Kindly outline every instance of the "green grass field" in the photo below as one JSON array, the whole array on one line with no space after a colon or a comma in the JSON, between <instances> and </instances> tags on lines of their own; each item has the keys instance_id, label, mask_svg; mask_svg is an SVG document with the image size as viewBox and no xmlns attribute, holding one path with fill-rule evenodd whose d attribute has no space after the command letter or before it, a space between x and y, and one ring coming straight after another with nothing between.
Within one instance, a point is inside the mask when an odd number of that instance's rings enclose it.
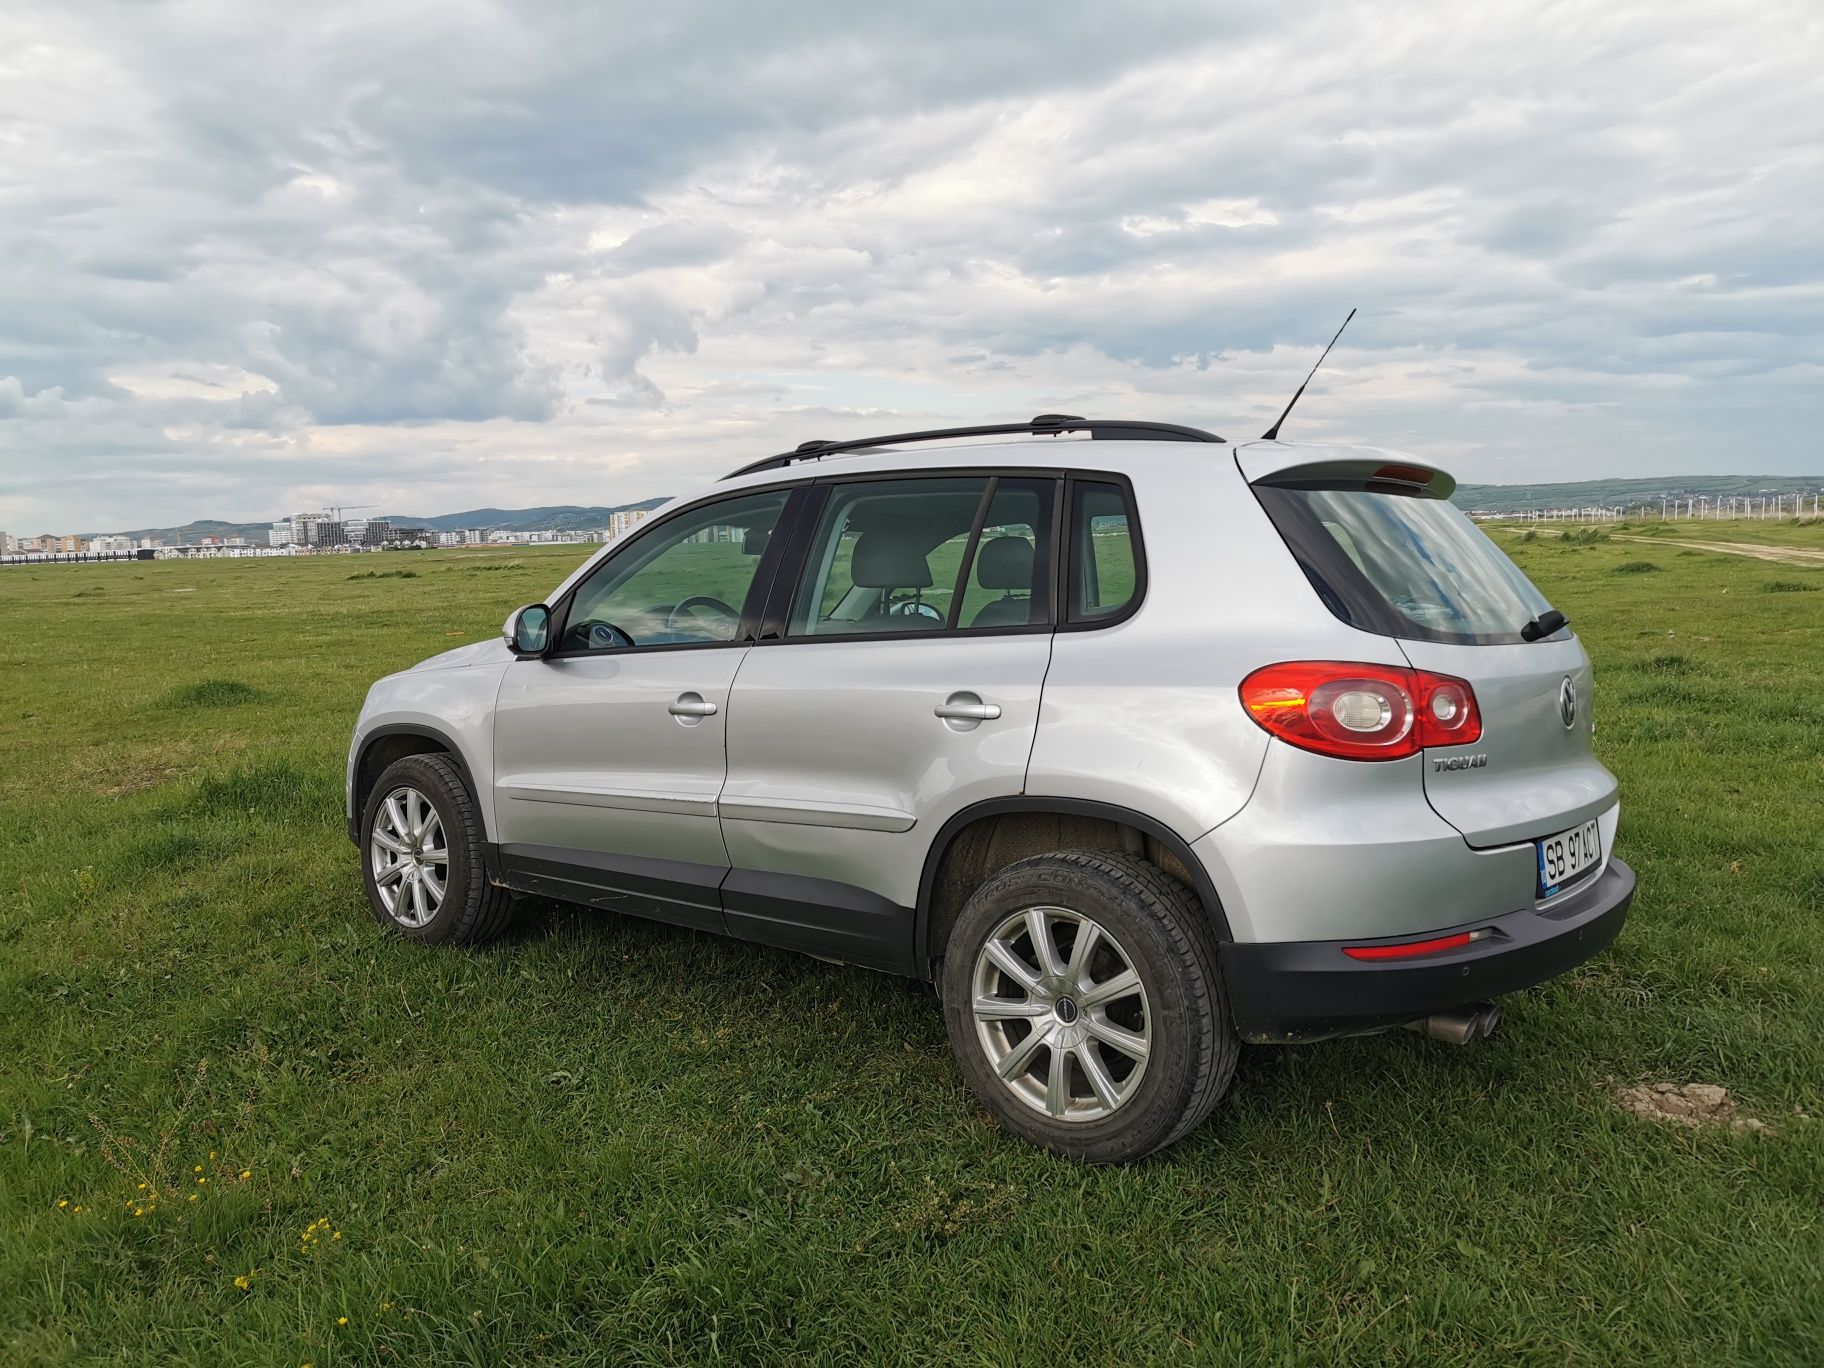
<instances>
[{"instance_id":1,"label":"green grass field","mask_svg":"<svg viewBox=\"0 0 1824 1368\"><path fill-rule=\"evenodd\" d=\"M425 951L389 937L368 913L340 808L348 730L369 681L441 649L483 638L568 571L580 549L0 569L0 1361L232 1363L899 1362L1824 1363L1824 931L1824 593L1824 571L1632 543L1521 539L1498 534L1585 638L1598 664L1598 748L1624 784L1621 851L1642 877L1633 920L1616 948L1563 980L1509 999L1502 1037L1461 1051L1404 1034L1245 1054L1231 1097L1204 1131L1144 1166L1090 1171L998 1135L960 1086L929 989L644 922L534 903L506 940L480 953ZM1659 1080L1724 1084L1767 1131L1681 1130L1622 1112L1616 1089Z\"/></svg>"}]
</instances>

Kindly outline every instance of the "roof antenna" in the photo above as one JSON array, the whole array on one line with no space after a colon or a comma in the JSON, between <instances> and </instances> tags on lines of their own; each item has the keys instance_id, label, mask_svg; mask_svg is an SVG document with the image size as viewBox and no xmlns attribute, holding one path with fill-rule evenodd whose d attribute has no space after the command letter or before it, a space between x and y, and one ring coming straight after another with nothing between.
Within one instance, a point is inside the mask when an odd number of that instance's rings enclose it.
<instances>
[{"instance_id":1,"label":"roof antenna","mask_svg":"<svg viewBox=\"0 0 1824 1368\"><path fill-rule=\"evenodd\" d=\"M1299 387L1286 407L1274 424L1263 434L1261 440L1277 440L1281 426L1294 407L1341 334L1355 315L1356 309L1352 308L1330 343L1326 347L1304 382Z\"/></svg>"}]
</instances>

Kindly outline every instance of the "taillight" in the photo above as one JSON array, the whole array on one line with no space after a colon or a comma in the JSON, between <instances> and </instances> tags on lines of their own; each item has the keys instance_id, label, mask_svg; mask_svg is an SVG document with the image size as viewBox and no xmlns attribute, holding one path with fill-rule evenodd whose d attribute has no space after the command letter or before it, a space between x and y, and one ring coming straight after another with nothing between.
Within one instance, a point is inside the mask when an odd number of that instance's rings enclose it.
<instances>
[{"instance_id":1,"label":"taillight","mask_svg":"<svg viewBox=\"0 0 1824 1368\"><path fill-rule=\"evenodd\" d=\"M1409 757L1425 747L1468 745L1481 737L1481 724L1473 690L1467 681L1430 672L1351 662L1309 661L1270 665L1252 673L1240 683L1240 698L1249 715L1267 731L1300 748L1339 758L1382 760Z\"/></svg>"}]
</instances>

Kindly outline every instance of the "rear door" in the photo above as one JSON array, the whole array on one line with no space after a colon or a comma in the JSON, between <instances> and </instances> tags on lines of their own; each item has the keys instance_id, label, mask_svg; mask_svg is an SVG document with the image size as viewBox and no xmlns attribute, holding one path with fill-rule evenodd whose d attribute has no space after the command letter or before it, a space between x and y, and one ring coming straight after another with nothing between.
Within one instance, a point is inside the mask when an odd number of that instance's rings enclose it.
<instances>
[{"instance_id":1,"label":"rear door","mask_svg":"<svg viewBox=\"0 0 1824 1368\"><path fill-rule=\"evenodd\" d=\"M946 475L858 478L821 484L800 525L807 527L797 576L780 578L762 641L743 660L728 717L728 774L719 805L732 870L723 888L726 923L731 934L888 970L911 973L914 911L925 851L948 816L977 801L1022 792L1051 644L1051 569L1058 480L1051 476Z\"/></svg>"},{"instance_id":2,"label":"rear door","mask_svg":"<svg viewBox=\"0 0 1824 1368\"><path fill-rule=\"evenodd\" d=\"M1256 493L1331 611L1356 627L1396 638L1413 667L1465 679L1476 695L1483 730L1472 744L1425 751L1424 782L1428 802L1476 848L1525 842L1580 828L1616 807L1616 780L1594 756L1592 742L1592 679L1588 655L1567 626L1531 642L1522 630L1551 606L1523 574L1449 499L1450 478L1410 464L1330 462L1278 471L1255 481Z\"/></svg>"}]
</instances>

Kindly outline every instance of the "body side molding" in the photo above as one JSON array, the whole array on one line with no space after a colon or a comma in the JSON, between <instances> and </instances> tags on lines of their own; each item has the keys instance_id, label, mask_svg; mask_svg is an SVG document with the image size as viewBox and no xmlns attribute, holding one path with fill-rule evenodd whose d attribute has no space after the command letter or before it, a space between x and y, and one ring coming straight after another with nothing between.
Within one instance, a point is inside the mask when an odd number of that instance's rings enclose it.
<instances>
[{"instance_id":1,"label":"body side molding","mask_svg":"<svg viewBox=\"0 0 1824 1368\"><path fill-rule=\"evenodd\" d=\"M505 797L520 801L572 805L712 817L716 815L716 803L712 797L623 788L562 787L529 783L507 783L500 786Z\"/></svg>"},{"instance_id":2,"label":"body side molding","mask_svg":"<svg viewBox=\"0 0 1824 1368\"><path fill-rule=\"evenodd\" d=\"M913 829L917 819L913 813L868 805L797 799L723 796L717 802L723 819L793 824L888 832L904 832Z\"/></svg>"}]
</instances>

